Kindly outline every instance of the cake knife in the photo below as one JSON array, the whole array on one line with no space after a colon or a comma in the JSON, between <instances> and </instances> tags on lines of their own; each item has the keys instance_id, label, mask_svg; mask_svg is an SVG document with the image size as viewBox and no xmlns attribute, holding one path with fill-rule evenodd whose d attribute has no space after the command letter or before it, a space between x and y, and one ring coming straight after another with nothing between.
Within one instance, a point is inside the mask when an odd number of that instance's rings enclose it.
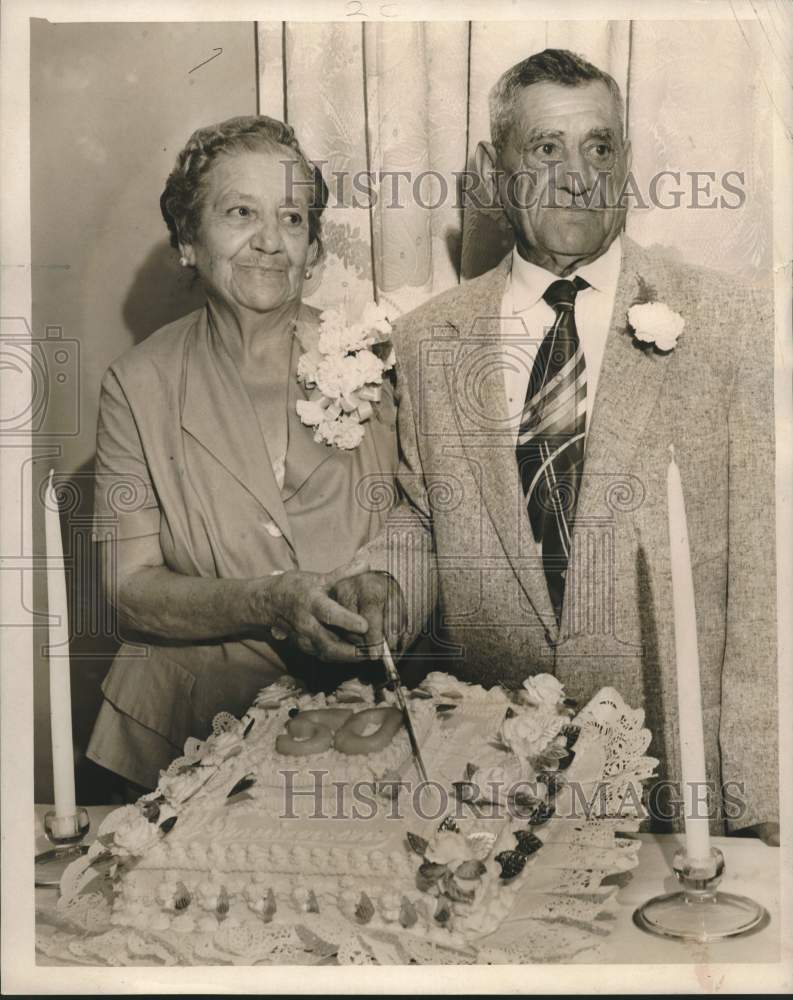
<instances>
[{"instance_id":1,"label":"cake knife","mask_svg":"<svg viewBox=\"0 0 793 1000\"><path fill-rule=\"evenodd\" d=\"M419 774L423 782L428 783L428 777L420 751L416 735L408 708L400 678L387 642L384 638L382 658L387 676L393 687L397 700L398 706L403 715L411 747L412 753Z\"/></svg>"}]
</instances>

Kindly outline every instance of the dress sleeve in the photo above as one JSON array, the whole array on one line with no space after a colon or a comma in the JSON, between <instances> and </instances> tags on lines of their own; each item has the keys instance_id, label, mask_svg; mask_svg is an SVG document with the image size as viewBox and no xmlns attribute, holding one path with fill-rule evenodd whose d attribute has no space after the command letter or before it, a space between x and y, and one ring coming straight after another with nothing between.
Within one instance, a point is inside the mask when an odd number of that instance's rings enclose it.
<instances>
[{"instance_id":1,"label":"dress sleeve","mask_svg":"<svg viewBox=\"0 0 793 1000\"><path fill-rule=\"evenodd\" d=\"M110 368L103 379L100 398L95 473L94 527L100 539L115 527L115 538L127 539L158 534L160 529L160 510L135 419L123 389L114 371Z\"/></svg>"}]
</instances>

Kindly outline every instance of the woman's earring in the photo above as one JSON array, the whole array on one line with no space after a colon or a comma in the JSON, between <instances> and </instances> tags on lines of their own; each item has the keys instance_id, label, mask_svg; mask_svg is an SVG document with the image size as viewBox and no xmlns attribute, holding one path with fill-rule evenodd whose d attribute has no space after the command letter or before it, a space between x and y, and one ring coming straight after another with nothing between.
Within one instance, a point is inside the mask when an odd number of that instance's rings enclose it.
<instances>
[{"instance_id":1,"label":"woman's earring","mask_svg":"<svg viewBox=\"0 0 793 1000\"><path fill-rule=\"evenodd\" d=\"M306 280L307 280L311 278L313 272L311 268L306 268L304 276Z\"/></svg>"},{"instance_id":2,"label":"woman's earring","mask_svg":"<svg viewBox=\"0 0 793 1000\"><path fill-rule=\"evenodd\" d=\"M184 267L188 266L188 261L186 257L184 256L180 256L179 260L180 266Z\"/></svg>"}]
</instances>

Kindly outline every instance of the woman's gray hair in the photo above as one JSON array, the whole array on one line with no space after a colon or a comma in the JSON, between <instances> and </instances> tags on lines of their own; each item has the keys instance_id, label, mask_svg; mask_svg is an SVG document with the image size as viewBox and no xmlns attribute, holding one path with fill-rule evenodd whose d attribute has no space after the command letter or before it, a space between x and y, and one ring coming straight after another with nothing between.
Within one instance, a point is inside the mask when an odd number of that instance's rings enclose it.
<instances>
[{"instance_id":1,"label":"woman's gray hair","mask_svg":"<svg viewBox=\"0 0 793 1000\"><path fill-rule=\"evenodd\" d=\"M317 255L321 253L320 228L321 216L327 202L328 190L320 170L305 156L291 127L275 119L265 116L240 116L196 130L178 155L175 167L170 174L160 199L161 212L170 232L170 244L177 249L180 242L193 243L198 232L208 173L217 157L246 151L251 152L282 147L294 152L304 176L303 183L307 182L313 189L309 210L309 243L316 243Z\"/></svg>"},{"instance_id":2,"label":"woman's gray hair","mask_svg":"<svg viewBox=\"0 0 793 1000\"><path fill-rule=\"evenodd\" d=\"M522 90L535 83L548 82L574 87L597 81L605 83L614 97L617 105L620 121L624 122L624 103L619 87L613 77L569 50L547 49L529 57L507 70L500 78L490 92L489 101L491 140L497 151L502 149L507 140L513 122L516 100Z\"/></svg>"}]
</instances>

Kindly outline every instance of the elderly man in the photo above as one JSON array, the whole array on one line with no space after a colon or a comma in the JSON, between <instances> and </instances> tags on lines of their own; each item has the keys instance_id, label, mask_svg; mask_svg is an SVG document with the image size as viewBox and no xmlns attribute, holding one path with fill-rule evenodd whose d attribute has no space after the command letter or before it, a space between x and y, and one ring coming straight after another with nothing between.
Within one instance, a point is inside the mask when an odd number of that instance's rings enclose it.
<instances>
[{"instance_id":1,"label":"elderly man","mask_svg":"<svg viewBox=\"0 0 793 1000\"><path fill-rule=\"evenodd\" d=\"M716 273L672 262L621 235L626 213L620 198L631 163L619 88L610 76L570 52L548 49L507 70L491 94L492 143L479 143L477 165L515 231L516 249L495 269L434 299L405 318L398 329L402 501L369 554L377 571L345 580L335 591L339 601L368 619L367 641L378 642L390 616L407 611L407 632L418 631L433 611L450 670L472 681L516 683L531 672L552 671L580 701L604 685L615 686L631 705L644 705L664 777L679 783L680 771L667 495L670 444L682 475L694 578L708 775L715 807L715 828L756 829L773 843L778 829L774 507L773 320L770 296ZM669 807L668 799L656 798L657 813Z\"/></svg>"}]
</instances>

